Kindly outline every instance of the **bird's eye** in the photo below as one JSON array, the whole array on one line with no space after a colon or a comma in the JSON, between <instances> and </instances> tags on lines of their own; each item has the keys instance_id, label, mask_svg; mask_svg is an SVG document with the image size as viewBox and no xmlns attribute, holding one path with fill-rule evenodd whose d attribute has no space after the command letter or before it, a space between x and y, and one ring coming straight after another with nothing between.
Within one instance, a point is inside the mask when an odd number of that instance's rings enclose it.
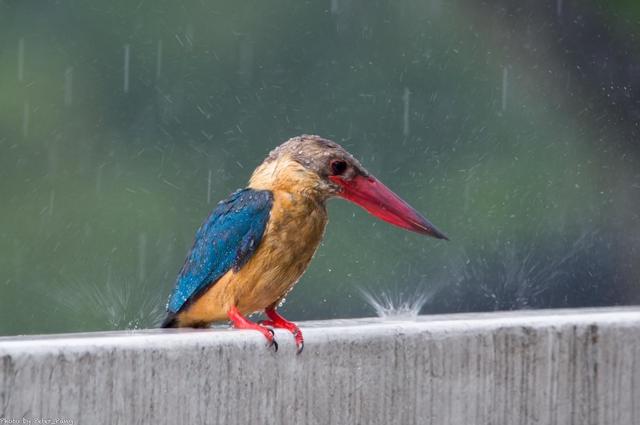
<instances>
[{"instance_id":1,"label":"bird's eye","mask_svg":"<svg viewBox=\"0 0 640 425\"><path fill-rule=\"evenodd\" d=\"M341 175L345 172L347 168L347 164L346 161L340 160L335 160L330 162L331 175L337 176Z\"/></svg>"}]
</instances>

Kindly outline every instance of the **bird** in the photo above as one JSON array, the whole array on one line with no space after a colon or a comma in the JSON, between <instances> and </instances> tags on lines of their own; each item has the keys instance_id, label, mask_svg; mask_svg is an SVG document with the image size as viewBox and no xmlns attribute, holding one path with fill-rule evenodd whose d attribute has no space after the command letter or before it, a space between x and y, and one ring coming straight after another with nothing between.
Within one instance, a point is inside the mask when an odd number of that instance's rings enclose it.
<instances>
[{"instance_id":1,"label":"bird","mask_svg":"<svg viewBox=\"0 0 640 425\"><path fill-rule=\"evenodd\" d=\"M167 315L160 327L166 328L189 327L198 328L210 326L213 322L229 320L234 328L257 330L277 352L278 346L273 329L281 328L293 333L298 355L304 349L304 339L299 327L279 314L277 308L304 273L321 242L328 220L326 202L335 197L346 199L382 220L404 229L448 241L447 236L422 215L372 175L346 150L335 142L316 135L302 135L290 139L273 149L253 173L246 188L236 191L216 206L197 231L194 242L178 275L167 305ZM264 312L266 319L255 323L246 317L257 312Z\"/></svg>"}]
</instances>

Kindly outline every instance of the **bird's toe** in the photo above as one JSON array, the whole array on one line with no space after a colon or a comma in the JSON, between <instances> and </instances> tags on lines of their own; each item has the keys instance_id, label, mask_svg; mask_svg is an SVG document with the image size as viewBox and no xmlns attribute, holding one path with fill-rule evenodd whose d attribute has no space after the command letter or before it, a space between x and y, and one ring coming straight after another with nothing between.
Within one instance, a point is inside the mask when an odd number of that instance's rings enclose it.
<instances>
[{"instance_id":1,"label":"bird's toe","mask_svg":"<svg viewBox=\"0 0 640 425\"><path fill-rule=\"evenodd\" d=\"M275 325L273 321L271 320L262 320L258 322L258 324L264 327L275 327Z\"/></svg>"}]
</instances>

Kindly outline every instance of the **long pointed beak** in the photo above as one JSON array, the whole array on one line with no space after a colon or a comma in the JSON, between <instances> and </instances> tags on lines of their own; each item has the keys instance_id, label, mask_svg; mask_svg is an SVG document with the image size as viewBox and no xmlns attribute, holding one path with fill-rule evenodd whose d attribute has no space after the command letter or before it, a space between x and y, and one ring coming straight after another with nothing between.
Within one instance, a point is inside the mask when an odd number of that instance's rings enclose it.
<instances>
[{"instance_id":1,"label":"long pointed beak","mask_svg":"<svg viewBox=\"0 0 640 425\"><path fill-rule=\"evenodd\" d=\"M441 239L449 240L447 236L436 228L432 223L373 176L363 176L359 175L350 180L346 180L339 176L330 176L330 179L341 186L343 190L337 195L358 205L373 215L391 224L411 231Z\"/></svg>"}]
</instances>

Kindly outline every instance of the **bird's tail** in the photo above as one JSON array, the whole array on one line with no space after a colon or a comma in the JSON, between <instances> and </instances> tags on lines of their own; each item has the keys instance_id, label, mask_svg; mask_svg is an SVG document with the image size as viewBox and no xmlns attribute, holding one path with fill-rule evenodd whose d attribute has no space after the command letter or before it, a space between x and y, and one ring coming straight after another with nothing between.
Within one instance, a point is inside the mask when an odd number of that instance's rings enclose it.
<instances>
[{"instance_id":1,"label":"bird's tail","mask_svg":"<svg viewBox=\"0 0 640 425\"><path fill-rule=\"evenodd\" d=\"M169 313L160 326L162 328L174 328L178 327L178 322L175 314L173 313Z\"/></svg>"}]
</instances>

